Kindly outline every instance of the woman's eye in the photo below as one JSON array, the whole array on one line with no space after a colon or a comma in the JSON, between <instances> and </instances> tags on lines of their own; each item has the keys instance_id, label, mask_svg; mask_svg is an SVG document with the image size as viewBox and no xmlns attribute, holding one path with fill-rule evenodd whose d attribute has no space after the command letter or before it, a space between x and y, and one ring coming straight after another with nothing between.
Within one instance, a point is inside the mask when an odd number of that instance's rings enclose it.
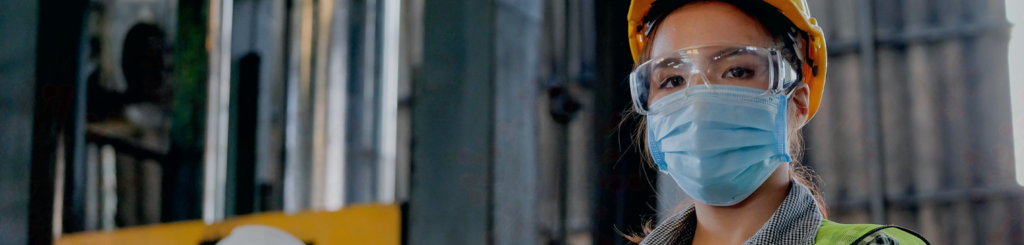
<instances>
[{"instance_id":1,"label":"woman's eye","mask_svg":"<svg viewBox=\"0 0 1024 245\"><path fill-rule=\"evenodd\" d=\"M723 78L745 78L749 77L753 75L753 70L742 67L731 67L733 68L729 68L723 75Z\"/></svg>"},{"instance_id":2,"label":"woman's eye","mask_svg":"<svg viewBox=\"0 0 1024 245\"><path fill-rule=\"evenodd\" d=\"M685 79L680 76L676 75L667 78L662 81L659 87L663 89L678 87L682 85L685 85Z\"/></svg>"}]
</instances>

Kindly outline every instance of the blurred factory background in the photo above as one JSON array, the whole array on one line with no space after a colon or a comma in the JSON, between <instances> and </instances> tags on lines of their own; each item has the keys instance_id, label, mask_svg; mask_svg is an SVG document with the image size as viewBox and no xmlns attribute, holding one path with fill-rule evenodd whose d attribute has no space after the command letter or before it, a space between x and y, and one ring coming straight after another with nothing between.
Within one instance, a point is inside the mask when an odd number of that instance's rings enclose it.
<instances>
[{"instance_id":1,"label":"blurred factory background","mask_svg":"<svg viewBox=\"0 0 1024 245\"><path fill-rule=\"evenodd\" d=\"M633 65L625 33L628 1L524 0L0 0L0 176L0 244L214 244L239 224L266 224L288 231L309 244L626 244L619 232L638 232L642 223L670 213L686 196L641 159L634 140L636 119L624 116L630 100L625 80ZM935 244L1024 244L1024 189L1016 180L1013 136L1022 132L1011 116L1011 99L1024 101L1024 94L1010 89L1009 43L1012 26L1007 20L1007 0L807 0L827 37L830 66L822 109L804 130L808 151L802 162L819 173L831 220L849 223L894 223L918 231Z\"/></svg>"}]
</instances>

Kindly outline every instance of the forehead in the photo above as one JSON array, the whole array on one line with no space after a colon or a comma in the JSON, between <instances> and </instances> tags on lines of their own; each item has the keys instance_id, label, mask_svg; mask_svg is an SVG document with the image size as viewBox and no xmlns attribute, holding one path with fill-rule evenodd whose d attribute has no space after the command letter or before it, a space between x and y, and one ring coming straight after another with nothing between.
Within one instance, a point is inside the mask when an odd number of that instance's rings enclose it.
<instances>
[{"instance_id":1,"label":"forehead","mask_svg":"<svg viewBox=\"0 0 1024 245\"><path fill-rule=\"evenodd\" d=\"M718 2L698 2L696 3L688 4L672 12L661 21L654 39L651 42L651 56L656 56L670 51L698 45L717 44L739 44L763 47L770 47L771 37L762 25L755 19L734 6L726 3Z\"/></svg>"}]
</instances>

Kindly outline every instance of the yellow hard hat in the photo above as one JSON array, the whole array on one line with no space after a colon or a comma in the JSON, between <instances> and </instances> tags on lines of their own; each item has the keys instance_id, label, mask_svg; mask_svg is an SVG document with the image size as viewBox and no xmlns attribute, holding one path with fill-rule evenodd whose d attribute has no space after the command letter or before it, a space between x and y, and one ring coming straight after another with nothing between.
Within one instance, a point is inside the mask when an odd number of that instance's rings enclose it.
<instances>
[{"instance_id":1,"label":"yellow hard hat","mask_svg":"<svg viewBox=\"0 0 1024 245\"><path fill-rule=\"evenodd\" d=\"M822 30L817 24L815 19L811 17L805 0L763 0L767 3L775 7L800 29L808 34L806 57L802 70L804 77L804 82L808 84L810 91L810 97L808 121L814 116L820 104L825 78L827 62L827 54L826 45ZM628 22L629 42L634 62L639 60L640 53L646 41L644 33L645 27L644 18L656 0L632 0L627 18Z\"/></svg>"}]
</instances>

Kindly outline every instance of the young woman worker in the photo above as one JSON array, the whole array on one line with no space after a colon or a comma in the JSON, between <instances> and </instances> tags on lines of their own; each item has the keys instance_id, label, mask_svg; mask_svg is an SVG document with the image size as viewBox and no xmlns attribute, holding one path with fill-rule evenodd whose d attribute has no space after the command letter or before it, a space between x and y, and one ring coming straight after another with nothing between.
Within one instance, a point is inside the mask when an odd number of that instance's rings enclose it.
<instances>
[{"instance_id":1,"label":"young woman worker","mask_svg":"<svg viewBox=\"0 0 1024 245\"><path fill-rule=\"evenodd\" d=\"M641 131L652 162L669 175L695 202L683 211L671 216L644 234L628 237L641 244L928 244L925 240L914 232L893 226L839 224L824 219L824 202L810 187L809 175L792 162L802 154L801 129L818 109L825 79L827 53L822 32L808 12L805 0L633 0L629 12L629 39L636 66L629 78L635 111L645 116Z\"/></svg>"}]
</instances>

